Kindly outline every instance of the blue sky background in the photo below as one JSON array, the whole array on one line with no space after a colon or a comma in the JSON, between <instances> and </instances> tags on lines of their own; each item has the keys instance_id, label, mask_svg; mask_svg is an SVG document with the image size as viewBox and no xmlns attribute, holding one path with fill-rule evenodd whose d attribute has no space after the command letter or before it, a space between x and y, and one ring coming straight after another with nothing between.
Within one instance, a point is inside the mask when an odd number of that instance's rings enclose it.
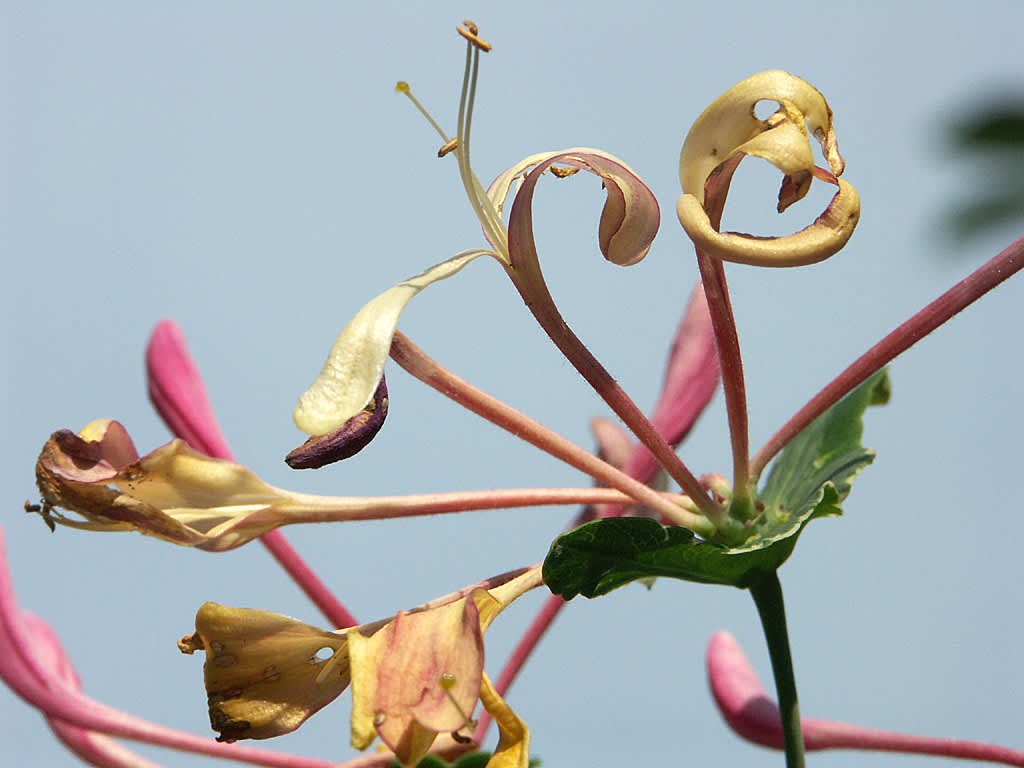
<instances>
[{"instance_id":1,"label":"blue sky background","mask_svg":"<svg viewBox=\"0 0 1024 768\"><path fill-rule=\"evenodd\" d=\"M148 332L164 316L181 323L235 455L272 484L308 492L363 495L506 487L587 485L587 479L456 408L396 369L389 378L392 409L384 432L358 459L317 472L292 472L280 459L302 439L289 419L294 400L316 374L335 335L363 302L396 282L483 239L459 187L454 162L435 159L437 136L392 88L403 78L453 132L464 50L453 26L468 15L496 47L483 61L474 128L474 167L484 182L532 152L584 145L617 153L646 179L662 205L662 230L645 262L624 270L601 261L594 236L603 193L591 177L541 184L535 214L542 265L564 316L643 408L653 405L669 340L697 275L691 249L675 219L678 151L690 123L721 91L756 71L782 67L817 85L832 105L848 177L863 197L862 221L849 247L824 264L798 270L729 269L747 371L754 448L858 353L1017 236L1008 228L962 244L939 235L943 211L987 182L975 166L949 155L942 129L1001 88L1021 85L1019 2L975 3L522 3L0 3L3 199L0 209L3 333L4 532L20 601L55 626L92 697L160 723L209 734L199 658L180 656L174 646L204 600L276 610L319 624L320 616L256 543L222 556L181 549L139 536L50 532L19 509L35 493L32 467L50 432L109 416L123 421L144 453L169 439L145 397L142 356ZM1019 748L1024 711L1019 543L1024 533L1017 492L1021 449L1019 314L1024 288L1018 277L912 350L892 366L893 402L868 414L865 441L880 457L858 482L842 519L814 523L781 573L804 714L905 731L994 741ZM782 756L738 741L722 724L704 685L703 648L716 628L734 631L767 681L770 675L751 599L739 590L663 581L568 606L510 694L509 701L533 729L533 750L546 766L666 764L781 765ZM378 619L484 577L541 559L572 511L543 509L287 530L291 540L362 620ZM413 300L400 326L439 362L581 444L591 445L587 422L606 410L543 336L496 265L479 261ZM778 173L749 160L737 176L724 225L761 234L793 231L815 217L832 192L821 188L781 218L773 214ZM65 765L70 760L34 711L0 690L0 739L9 765ZM349 758L347 694L295 733L267 746L333 759ZM725 471L730 467L724 410L719 395L681 451L694 472ZM488 669L495 673L543 596L538 594L504 614L488 635ZM138 749L169 766L199 766L212 761L143 746ZM811 757L816 766L862 766L864 755L825 752ZM873 766L924 766L926 757L870 756Z\"/></svg>"}]
</instances>

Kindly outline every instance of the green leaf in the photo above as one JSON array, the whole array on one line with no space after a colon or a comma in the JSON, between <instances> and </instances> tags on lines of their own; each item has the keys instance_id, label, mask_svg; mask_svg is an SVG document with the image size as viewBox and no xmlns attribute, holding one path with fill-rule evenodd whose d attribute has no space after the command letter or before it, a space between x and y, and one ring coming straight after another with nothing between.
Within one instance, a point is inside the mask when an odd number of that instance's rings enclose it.
<instances>
[{"instance_id":1,"label":"green leaf","mask_svg":"<svg viewBox=\"0 0 1024 768\"><path fill-rule=\"evenodd\" d=\"M415 768L449 768L449 764L439 756L428 754L421 759ZM391 768L402 768L401 764L396 760L392 760Z\"/></svg>"},{"instance_id":2,"label":"green leaf","mask_svg":"<svg viewBox=\"0 0 1024 768\"><path fill-rule=\"evenodd\" d=\"M457 758L454 762L450 763L440 756L433 754L426 754L417 765L416 768L484 768L492 756L491 752L474 751L465 754ZM401 764L396 760L392 760L389 768L402 768Z\"/></svg>"},{"instance_id":3,"label":"green leaf","mask_svg":"<svg viewBox=\"0 0 1024 768\"><path fill-rule=\"evenodd\" d=\"M478 751L464 755L452 764L452 768L484 768L492 756L492 752L484 752Z\"/></svg>"},{"instance_id":4,"label":"green leaf","mask_svg":"<svg viewBox=\"0 0 1024 768\"><path fill-rule=\"evenodd\" d=\"M730 547L698 539L689 529L664 525L648 518L608 518L587 524L556 538L544 563L543 576L551 591L567 600L579 594L594 598L635 580L661 576L744 588L780 566L789 557L804 526L813 518L838 515L857 474L874 459L874 452L861 446L862 416L868 406L888 402L890 382L884 369L875 374L804 429L778 456L758 497L760 514L752 523L753 534L740 546Z\"/></svg>"}]
</instances>

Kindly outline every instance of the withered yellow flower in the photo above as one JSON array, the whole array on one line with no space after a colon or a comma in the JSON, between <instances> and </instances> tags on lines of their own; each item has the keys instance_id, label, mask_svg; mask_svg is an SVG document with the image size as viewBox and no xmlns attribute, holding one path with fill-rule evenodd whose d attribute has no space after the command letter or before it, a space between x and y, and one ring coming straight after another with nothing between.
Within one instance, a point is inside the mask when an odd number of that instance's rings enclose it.
<instances>
[{"instance_id":1,"label":"withered yellow flower","mask_svg":"<svg viewBox=\"0 0 1024 768\"><path fill-rule=\"evenodd\" d=\"M761 266L795 266L809 264L828 258L845 245L859 220L860 200L853 186L839 178L844 170L832 121L832 112L821 93L807 82L779 69L760 73L738 83L715 101L700 115L688 134L681 152L679 170L683 191L677 205L678 219L699 250L722 260ZM728 179L740 159L747 154L768 160L785 174L779 197L779 212L805 196L814 177L836 185L839 189L826 209L811 225L789 236L768 238L718 231L707 214L705 197L706 187L718 172ZM830 169L816 168L807 129L819 143ZM776 101L780 108L765 120L756 117L755 108L760 101Z\"/></svg>"},{"instance_id":2,"label":"withered yellow flower","mask_svg":"<svg viewBox=\"0 0 1024 768\"><path fill-rule=\"evenodd\" d=\"M465 741L475 726L473 714L478 698L497 721L502 734L493 766L525 766L528 759L528 731L491 686L484 672L483 634L498 614L522 594L542 584L539 565L522 572L490 580L486 587L474 586L388 619L329 633L289 617L265 611L204 604L196 615L196 631L178 641L182 652L205 651L204 676L212 725L222 741L269 738L294 730L352 683L351 744L365 750L378 736L404 766L415 765L428 752L439 734L447 733Z\"/></svg>"}]
</instances>

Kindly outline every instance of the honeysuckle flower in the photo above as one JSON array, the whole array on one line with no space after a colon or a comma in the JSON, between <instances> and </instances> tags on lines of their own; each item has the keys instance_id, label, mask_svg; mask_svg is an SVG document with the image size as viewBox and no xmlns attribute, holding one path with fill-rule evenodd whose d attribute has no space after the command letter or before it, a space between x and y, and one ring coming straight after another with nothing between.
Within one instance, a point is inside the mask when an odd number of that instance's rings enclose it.
<instances>
[{"instance_id":1,"label":"honeysuckle flower","mask_svg":"<svg viewBox=\"0 0 1024 768\"><path fill-rule=\"evenodd\" d=\"M44 502L39 511L48 522L89 530L106 531L133 530L181 545L216 551L233 548L283 524L287 515L338 506L269 486L244 467L233 462L207 457L178 438L140 458L128 433L119 422L98 419L76 434L64 429L54 433L45 444L36 465L36 480ZM79 514L84 520L71 519L56 510L62 509Z\"/></svg>"},{"instance_id":2,"label":"honeysuckle flower","mask_svg":"<svg viewBox=\"0 0 1024 768\"><path fill-rule=\"evenodd\" d=\"M216 552L236 548L281 526L290 524L390 518L496 508L597 502L629 498L608 489L519 489L382 497L331 497L297 493L270 486L241 464L206 456L177 438L140 458L125 428L114 420L97 420L77 434L65 429L54 433L45 444L36 465L36 479L44 503L25 509L39 513L52 528L56 524L92 531L135 531L173 543ZM60 508L81 515L81 520L62 515Z\"/></svg>"},{"instance_id":3,"label":"honeysuckle flower","mask_svg":"<svg viewBox=\"0 0 1024 768\"><path fill-rule=\"evenodd\" d=\"M706 658L709 683L715 700L724 718L733 731L746 740L775 749L783 749L784 742L779 709L768 695L735 638L729 633L719 631L709 641ZM839 722L803 717L801 723L806 750L851 749L914 753L998 762L1019 766L1024 765L1024 752L994 745L955 739L923 737L870 729Z\"/></svg>"},{"instance_id":4,"label":"honeysuckle flower","mask_svg":"<svg viewBox=\"0 0 1024 768\"><path fill-rule=\"evenodd\" d=\"M827 259L845 245L859 219L860 200L854 187L840 178L845 164L838 151L831 110L820 92L805 81L779 69L760 73L738 83L715 101L697 119L686 138L680 156L680 176L683 192L677 203L678 219L699 250L719 259L760 266L798 266ZM705 188L717 173L724 177L715 183L727 184L738 161L748 154L768 160L785 174L779 195L778 212L805 196L814 177L836 185L839 189L824 212L809 226L789 236L764 238L734 233L720 233L706 211ZM816 167L807 132L808 128L821 147L830 169ZM756 117L755 106L765 100L778 102L779 109L764 121Z\"/></svg>"},{"instance_id":5,"label":"honeysuckle flower","mask_svg":"<svg viewBox=\"0 0 1024 768\"><path fill-rule=\"evenodd\" d=\"M479 52L490 47L469 29L459 28L469 42L456 137L452 142L438 129L444 140L453 146L464 188L491 248L468 250L440 263L382 293L363 307L337 338L319 375L300 397L292 417L300 430L318 437L339 428L366 407L379 383L399 316L410 299L426 286L453 275L478 256L489 255L502 265L524 295L533 291L547 293L538 266L532 231L532 194L538 178L546 172L563 177L582 169L599 176L608 196L599 221L598 240L602 254L611 262L623 266L636 263L646 254L657 231L660 213L655 198L636 173L617 157L596 149L580 148L531 155L500 174L486 191L469 164L470 131ZM503 220L503 206L514 187L516 192L508 227ZM397 90L409 94L408 84L398 83Z\"/></svg>"},{"instance_id":6,"label":"honeysuckle flower","mask_svg":"<svg viewBox=\"0 0 1024 768\"><path fill-rule=\"evenodd\" d=\"M351 745L365 750L378 736L403 765L415 765L430 749L439 733L450 733L460 740L476 726L471 718L478 698L513 735L502 737L503 766L517 750L512 744L528 744L525 733L518 732L506 706L485 681L483 635L496 616L511 602L542 583L538 566L519 573L490 580L486 585L468 588L386 620L328 633L294 619L270 612L205 604L196 615L196 632L179 640L179 648L186 653L205 651L204 676L213 728L220 733L218 740L261 739L291 732L352 684Z\"/></svg>"},{"instance_id":7,"label":"honeysuckle flower","mask_svg":"<svg viewBox=\"0 0 1024 768\"><path fill-rule=\"evenodd\" d=\"M492 716L499 729L499 743L487 765L486 768L528 768L531 763L529 755L530 741L529 731L525 724L498 694L485 672L483 676L480 699L487 712Z\"/></svg>"}]
</instances>

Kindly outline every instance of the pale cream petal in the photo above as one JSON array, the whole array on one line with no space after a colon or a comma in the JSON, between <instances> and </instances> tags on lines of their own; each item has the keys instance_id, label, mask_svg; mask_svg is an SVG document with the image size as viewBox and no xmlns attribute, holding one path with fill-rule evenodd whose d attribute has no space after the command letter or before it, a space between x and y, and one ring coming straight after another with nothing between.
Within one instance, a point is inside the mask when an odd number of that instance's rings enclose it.
<instances>
[{"instance_id":1,"label":"pale cream petal","mask_svg":"<svg viewBox=\"0 0 1024 768\"><path fill-rule=\"evenodd\" d=\"M410 299L429 284L452 276L477 257L492 252L473 248L438 264L382 293L363 307L337 337L323 368L311 386L301 395L293 414L295 424L309 435L323 435L336 429L361 411L371 399L381 378L399 316Z\"/></svg>"}]
</instances>

